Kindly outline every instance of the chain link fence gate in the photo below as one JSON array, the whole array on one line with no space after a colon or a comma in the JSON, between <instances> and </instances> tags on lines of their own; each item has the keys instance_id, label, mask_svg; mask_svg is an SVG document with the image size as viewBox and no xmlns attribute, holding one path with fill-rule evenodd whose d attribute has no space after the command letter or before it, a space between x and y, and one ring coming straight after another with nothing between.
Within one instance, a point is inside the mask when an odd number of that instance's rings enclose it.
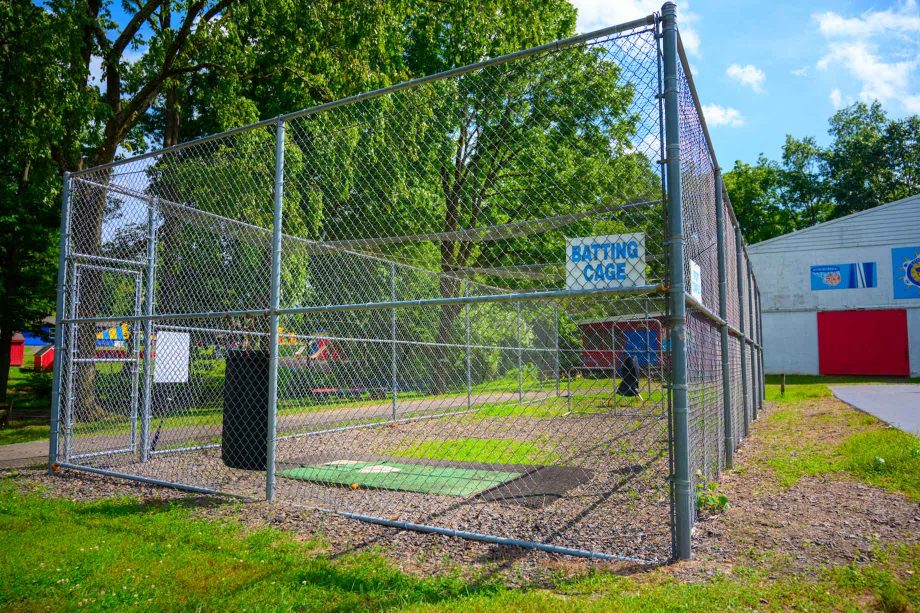
<instances>
[{"instance_id":1,"label":"chain link fence gate","mask_svg":"<svg viewBox=\"0 0 920 613\"><path fill-rule=\"evenodd\" d=\"M688 557L696 485L719 476L761 405L759 299L676 31L674 6L667 4L660 15L393 86L65 177L50 464L190 490L286 501L383 524L584 556L646 561Z\"/></svg>"}]
</instances>

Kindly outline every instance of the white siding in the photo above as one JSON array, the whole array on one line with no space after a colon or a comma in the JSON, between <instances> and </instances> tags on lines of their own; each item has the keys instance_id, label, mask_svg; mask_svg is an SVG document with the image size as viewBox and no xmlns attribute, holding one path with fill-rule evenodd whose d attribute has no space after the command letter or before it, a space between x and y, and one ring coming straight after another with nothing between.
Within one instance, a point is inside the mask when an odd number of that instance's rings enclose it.
<instances>
[{"instance_id":1,"label":"white siding","mask_svg":"<svg viewBox=\"0 0 920 613\"><path fill-rule=\"evenodd\" d=\"M818 374L817 316L815 312L793 312L773 313L765 312L762 319L764 339L764 371L769 374Z\"/></svg>"},{"instance_id":2,"label":"white siding","mask_svg":"<svg viewBox=\"0 0 920 613\"><path fill-rule=\"evenodd\" d=\"M907 312L908 326L909 349L910 371L912 376L920 377L920 309L912 309Z\"/></svg>"},{"instance_id":3,"label":"white siding","mask_svg":"<svg viewBox=\"0 0 920 613\"><path fill-rule=\"evenodd\" d=\"M765 370L770 373L818 374L817 327L816 311L884 308L907 309L911 374L920 375L920 299L894 299L891 248L920 245L920 195L918 195L750 246L748 252L762 294ZM876 262L878 278L877 288L811 291L811 266L856 263Z\"/></svg>"},{"instance_id":4,"label":"white siding","mask_svg":"<svg viewBox=\"0 0 920 613\"><path fill-rule=\"evenodd\" d=\"M915 244L920 236L920 226L916 223L920 216L920 194L904 199L788 234L753 245L748 248L749 254L776 251L784 252L842 248L851 248L874 245L896 246L900 244Z\"/></svg>"}]
</instances>

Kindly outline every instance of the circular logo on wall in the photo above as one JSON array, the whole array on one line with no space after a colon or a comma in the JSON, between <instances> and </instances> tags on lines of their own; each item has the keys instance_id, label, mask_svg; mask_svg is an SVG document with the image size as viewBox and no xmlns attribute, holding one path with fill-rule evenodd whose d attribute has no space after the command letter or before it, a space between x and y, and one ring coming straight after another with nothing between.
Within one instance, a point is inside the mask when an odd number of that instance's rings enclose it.
<instances>
[{"instance_id":1,"label":"circular logo on wall","mask_svg":"<svg viewBox=\"0 0 920 613\"><path fill-rule=\"evenodd\" d=\"M906 285L920 288L920 252L911 259L906 259L903 264L904 272L904 281Z\"/></svg>"}]
</instances>

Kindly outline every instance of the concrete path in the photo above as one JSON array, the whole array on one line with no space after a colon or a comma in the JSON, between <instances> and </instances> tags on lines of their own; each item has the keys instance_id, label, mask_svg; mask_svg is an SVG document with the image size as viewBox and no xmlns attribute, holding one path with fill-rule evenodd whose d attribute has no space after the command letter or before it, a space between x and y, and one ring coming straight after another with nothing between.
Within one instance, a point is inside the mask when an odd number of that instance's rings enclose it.
<instances>
[{"instance_id":1,"label":"concrete path","mask_svg":"<svg viewBox=\"0 0 920 613\"><path fill-rule=\"evenodd\" d=\"M48 458L49 441L45 439L30 442L6 445L0 445L0 469L5 468L24 467L36 464L46 463Z\"/></svg>"},{"instance_id":2,"label":"concrete path","mask_svg":"<svg viewBox=\"0 0 920 613\"><path fill-rule=\"evenodd\" d=\"M920 385L902 384L895 385L835 385L830 387L835 397L844 402L860 410L873 415L893 426L920 436Z\"/></svg>"}]
</instances>

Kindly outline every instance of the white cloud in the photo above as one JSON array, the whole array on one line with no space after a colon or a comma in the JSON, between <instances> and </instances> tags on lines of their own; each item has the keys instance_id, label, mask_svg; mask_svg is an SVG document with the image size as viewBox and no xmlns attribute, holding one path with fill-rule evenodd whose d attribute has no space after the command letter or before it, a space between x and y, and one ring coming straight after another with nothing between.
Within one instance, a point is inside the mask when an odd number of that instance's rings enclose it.
<instances>
[{"instance_id":1,"label":"white cloud","mask_svg":"<svg viewBox=\"0 0 920 613\"><path fill-rule=\"evenodd\" d=\"M835 109L840 109L853 103L854 101L852 97L843 95L839 88L834 88L829 95L829 99Z\"/></svg>"},{"instance_id":2,"label":"white cloud","mask_svg":"<svg viewBox=\"0 0 920 613\"><path fill-rule=\"evenodd\" d=\"M763 92L763 86L766 76L762 70L751 64L743 66L736 64L731 64L726 71L726 75L742 84L751 88L754 92L759 93Z\"/></svg>"},{"instance_id":3,"label":"white cloud","mask_svg":"<svg viewBox=\"0 0 920 613\"><path fill-rule=\"evenodd\" d=\"M865 101L878 100L882 102L895 101L907 95L912 88L911 75L919 63L916 59L908 61L886 61L880 57L876 48L870 42L858 41L831 43L828 53L817 63L819 69L825 70L841 66L861 83L860 98Z\"/></svg>"},{"instance_id":4,"label":"white cloud","mask_svg":"<svg viewBox=\"0 0 920 613\"><path fill-rule=\"evenodd\" d=\"M577 28L578 32L587 32L641 18L660 11L664 0L572 0L572 4L578 9ZM678 12L678 25L684 46L688 54L698 55L700 51L700 37L693 27L698 18L690 9L688 2L677 0Z\"/></svg>"},{"instance_id":5,"label":"white cloud","mask_svg":"<svg viewBox=\"0 0 920 613\"><path fill-rule=\"evenodd\" d=\"M730 107L724 107L717 104L702 105L703 114L708 126L720 126L739 127L744 125L745 120L741 112L734 108Z\"/></svg>"},{"instance_id":6,"label":"white cloud","mask_svg":"<svg viewBox=\"0 0 920 613\"><path fill-rule=\"evenodd\" d=\"M827 41L826 51L816 65L818 69L828 72L837 71L846 73L859 84L858 98L864 101L878 100L884 104L900 105L907 112L916 112L920 106L920 89L917 76L920 68L920 11L915 0L908 0L891 9L880 11L868 11L857 17L846 17L832 11L814 15L819 31ZM854 99L852 95L846 95L838 89L831 92L831 102L838 108Z\"/></svg>"},{"instance_id":7,"label":"white cloud","mask_svg":"<svg viewBox=\"0 0 920 613\"><path fill-rule=\"evenodd\" d=\"M794 76L799 77L803 77L808 75L809 70L809 66L804 66L800 68L792 70L791 72Z\"/></svg>"},{"instance_id":8,"label":"white cloud","mask_svg":"<svg viewBox=\"0 0 920 613\"><path fill-rule=\"evenodd\" d=\"M820 33L826 37L855 37L864 38L883 34L898 33L908 35L913 32L920 32L920 17L917 13L917 5L915 0L905 2L896 10L889 9L884 11L868 11L859 17L847 18L831 11L815 15L815 19L818 21Z\"/></svg>"}]
</instances>

